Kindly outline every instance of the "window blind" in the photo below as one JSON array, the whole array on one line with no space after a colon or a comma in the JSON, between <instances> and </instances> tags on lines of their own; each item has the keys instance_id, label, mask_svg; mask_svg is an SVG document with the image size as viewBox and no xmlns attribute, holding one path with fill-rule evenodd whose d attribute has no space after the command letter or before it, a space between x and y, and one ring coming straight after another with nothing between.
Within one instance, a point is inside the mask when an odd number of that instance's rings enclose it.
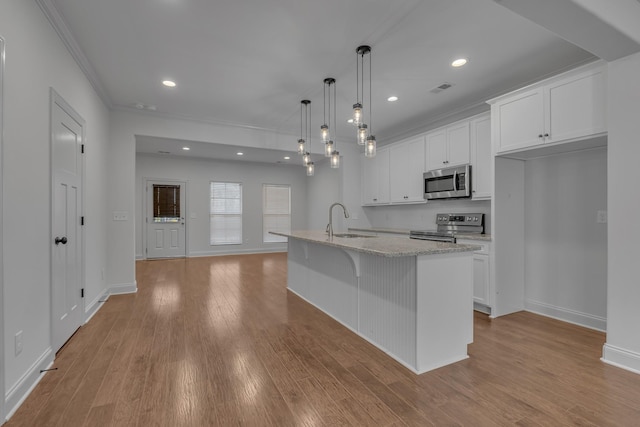
<instances>
[{"instance_id":1,"label":"window blind","mask_svg":"<svg viewBox=\"0 0 640 427\"><path fill-rule=\"evenodd\" d=\"M218 182L210 182L210 245L242 244L242 184L238 183Z\"/></svg>"},{"instance_id":2,"label":"window blind","mask_svg":"<svg viewBox=\"0 0 640 427\"><path fill-rule=\"evenodd\" d=\"M276 242L288 242L286 237L270 234L270 231L287 233L291 232L291 190L289 185L263 184L263 242L267 243Z\"/></svg>"}]
</instances>

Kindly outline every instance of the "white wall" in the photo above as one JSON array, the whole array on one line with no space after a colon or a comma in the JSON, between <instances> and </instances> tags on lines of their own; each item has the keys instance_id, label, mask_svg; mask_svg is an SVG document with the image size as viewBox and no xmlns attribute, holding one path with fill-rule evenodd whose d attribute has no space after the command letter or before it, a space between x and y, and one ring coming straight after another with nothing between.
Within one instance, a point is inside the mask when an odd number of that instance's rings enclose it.
<instances>
[{"instance_id":1,"label":"white wall","mask_svg":"<svg viewBox=\"0 0 640 427\"><path fill-rule=\"evenodd\" d=\"M39 376L39 370L52 360L50 345L50 255L51 251L50 188L49 88L53 87L86 121L86 141L87 145L84 202L87 224L84 230L86 238L86 305L91 304L103 291L105 286L100 275L106 264L106 230L104 225L105 195L107 170L103 163L108 143L108 111L96 94L37 5L35 1L2 1L0 5L0 34L6 41L6 60L4 88L4 157L3 174L4 192L3 221L4 285L3 325L4 331L4 361L6 410L10 412ZM23 330L23 352L16 357L14 350L14 335Z\"/></svg>"},{"instance_id":2,"label":"white wall","mask_svg":"<svg viewBox=\"0 0 640 427\"><path fill-rule=\"evenodd\" d=\"M607 147L527 160L525 164L525 309L560 318L604 331L606 325L607 253L607 223L596 223L597 211L607 211Z\"/></svg>"},{"instance_id":3,"label":"white wall","mask_svg":"<svg viewBox=\"0 0 640 427\"><path fill-rule=\"evenodd\" d=\"M329 219L329 208L333 202L340 202L345 205L350 215L349 219L345 219L341 207L334 208L333 219L333 228L335 232L345 231L350 227L369 227L370 225L361 206L360 184L361 178L361 158L365 155L355 142L349 143L340 143L339 149L341 156L340 169L331 169L328 161L319 162L316 166L315 176L309 180L308 206L309 212L309 229L325 230Z\"/></svg>"},{"instance_id":4,"label":"white wall","mask_svg":"<svg viewBox=\"0 0 640 427\"><path fill-rule=\"evenodd\" d=\"M640 210L640 192L637 187L639 181L637 176L640 154L640 53L609 63L608 110L608 246L609 250L608 263L608 288L607 299L608 307L607 340L603 352L603 360L640 372L640 283L638 266L640 258L640 222L633 219Z\"/></svg>"},{"instance_id":5,"label":"white wall","mask_svg":"<svg viewBox=\"0 0 640 427\"><path fill-rule=\"evenodd\" d=\"M287 243L262 243L262 184L287 184L291 186L292 220L292 229L307 229L307 182L317 177L307 177L305 168L301 166L234 161L225 161L145 154L138 154L136 158L136 203L135 207L136 241L136 257L143 258L143 246L145 200L144 185L145 179L161 179L185 181L187 185L186 204L185 214L187 223L187 256L202 256L232 253L250 253L287 250ZM242 182L243 198L243 243L238 245L210 246L209 241L210 230L209 221L210 191L209 186L211 181ZM196 219L190 218L195 213Z\"/></svg>"},{"instance_id":6,"label":"white wall","mask_svg":"<svg viewBox=\"0 0 640 427\"><path fill-rule=\"evenodd\" d=\"M128 221L107 221L108 233L108 252L107 273L108 285L111 290L133 291L136 289L135 276L136 242L137 230L140 226L135 219L138 215L136 204L135 139L136 135L153 136L214 143L235 144L244 146L285 150L294 150L297 136L281 134L273 131L183 120L169 119L156 116L119 111L115 111L111 113L110 133L109 168L118 172L110 177L107 214L109 218L113 211L128 212ZM315 144L314 154L323 148L319 144Z\"/></svg>"}]
</instances>

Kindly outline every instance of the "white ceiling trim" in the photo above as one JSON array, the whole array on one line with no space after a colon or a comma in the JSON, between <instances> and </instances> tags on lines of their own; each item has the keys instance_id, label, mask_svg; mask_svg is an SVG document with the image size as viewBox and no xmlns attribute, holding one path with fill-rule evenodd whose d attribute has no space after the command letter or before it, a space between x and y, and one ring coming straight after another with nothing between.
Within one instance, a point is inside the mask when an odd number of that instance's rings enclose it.
<instances>
[{"instance_id":1,"label":"white ceiling trim","mask_svg":"<svg viewBox=\"0 0 640 427\"><path fill-rule=\"evenodd\" d=\"M73 36L68 26L59 12L51 0L36 0L36 1L66 47L77 64L85 75L96 92L103 102L109 109L113 109L113 104L109 96L101 83L95 70L90 63Z\"/></svg>"}]
</instances>

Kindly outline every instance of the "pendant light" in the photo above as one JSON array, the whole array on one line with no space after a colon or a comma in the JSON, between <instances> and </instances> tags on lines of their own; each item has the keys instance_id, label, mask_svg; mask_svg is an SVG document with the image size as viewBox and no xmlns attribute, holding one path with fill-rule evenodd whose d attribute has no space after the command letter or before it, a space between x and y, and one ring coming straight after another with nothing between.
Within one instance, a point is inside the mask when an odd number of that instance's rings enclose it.
<instances>
[{"instance_id":1,"label":"pendant light","mask_svg":"<svg viewBox=\"0 0 640 427\"><path fill-rule=\"evenodd\" d=\"M369 104L369 117L368 136L366 136L367 132L366 125L360 125L358 131L358 144L365 144L365 157L371 158L376 156L376 139L373 134L372 117L372 63L371 46L358 46L356 50L361 59L362 82L364 79L364 72L362 71L364 68L364 56L369 53L369 98L368 96ZM363 101L364 103L364 83L362 83Z\"/></svg>"},{"instance_id":2,"label":"pendant light","mask_svg":"<svg viewBox=\"0 0 640 427\"><path fill-rule=\"evenodd\" d=\"M337 132L336 109L336 86L335 79L332 79L331 78L334 90L333 97L333 107L334 121L333 119L334 126L333 137L336 142L331 144L333 148L331 155L330 163L330 167L335 169L340 167L340 156L339 152L335 149L337 142ZM331 104L331 97L329 100ZM330 91L330 85L329 87L329 93Z\"/></svg>"},{"instance_id":3,"label":"pendant light","mask_svg":"<svg viewBox=\"0 0 640 427\"><path fill-rule=\"evenodd\" d=\"M334 150L334 144L331 138L331 86L335 84L335 79L331 78L324 78L323 97L323 107L324 123L321 127L322 139L325 144L325 157L331 157L332 153ZM328 121L329 125L327 125L327 111L329 119ZM327 106L327 96L329 101ZM335 97L334 102L335 104Z\"/></svg>"},{"instance_id":4,"label":"pendant light","mask_svg":"<svg viewBox=\"0 0 640 427\"><path fill-rule=\"evenodd\" d=\"M363 110L364 96L364 55L370 52L370 46L362 45L356 49L357 56L356 65L356 75L357 97L356 102L353 106L353 124L358 127L360 132L360 127L364 122Z\"/></svg>"},{"instance_id":5,"label":"pendant light","mask_svg":"<svg viewBox=\"0 0 640 427\"><path fill-rule=\"evenodd\" d=\"M301 128L300 137L298 141L297 152L298 155L304 155L306 151L305 146L305 140L303 137L303 122L304 124L303 115L303 109L304 101L302 101L300 107L300 120Z\"/></svg>"},{"instance_id":6,"label":"pendant light","mask_svg":"<svg viewBox=\"0 0 640 427\"><path fill-rule=\"evenodd\" d=\"M334 150L334 144L331 138L331 85L335 84L335 79L331 78L324 78L323 95L323 109L324 123L321 127L321 133L322 139L325 144L325 148L324 152L326 157L331 157L332 153ZM329 121L329 125L327 125L327 109L328 111ZM329 100L327 107L327 91Z\"/></svg>"},{"instance_id":7,"label":"pendant light","mask_svg":"<svg viewBox=\"0 0 640 427\"><path fill-rule=\"evenodd\" d=\"M302 100L300 104L304 105L305 115L305 136L308 143L305 151L303 155L303 162L306 168L307 176L313 176L315 168L314 167L314 162L311 161L311 153L310 155L311 147L311 114L309 106L311 102L310 100Z\"/></svg>"}]
</instances>

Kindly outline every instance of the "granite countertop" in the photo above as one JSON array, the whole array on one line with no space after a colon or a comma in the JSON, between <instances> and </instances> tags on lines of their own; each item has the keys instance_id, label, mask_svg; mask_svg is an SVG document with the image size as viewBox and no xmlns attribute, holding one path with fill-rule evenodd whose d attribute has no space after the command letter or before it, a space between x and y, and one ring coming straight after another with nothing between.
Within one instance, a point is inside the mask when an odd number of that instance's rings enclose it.
<instances>
[{"instance_id":1,"label":"granite countertop","mask_svg":"<svg viewBox=\"0 0 640 427\"><path fill-rule=\"evenodd\" d=\"M351 228L347 229L351 232L383 233L400 234L405 234L409 237L410 229L380 228ZM473 240L484 241L491 241L493 237L489 234L472 234L460 233L455 236L459 239Z\"/></svg>"},{"instance_id":2,"label":"granite countertop","mask_svg":"<svg viewBox=\"0 0 640 427\"><path fill-rule=\"evenodd\" d=\"M410 239L404 237L386 236L360 237L355 237L347 238L334 236L331 240L325 231L305 230L301 230L288 233L281 233L271 232L274 234L325 245L376 255L388 257L395 257L429 255L465 252L472 252L480 249L482 247L476 245L456 244L440 242Z\"/></svg>"}]
</instances>

